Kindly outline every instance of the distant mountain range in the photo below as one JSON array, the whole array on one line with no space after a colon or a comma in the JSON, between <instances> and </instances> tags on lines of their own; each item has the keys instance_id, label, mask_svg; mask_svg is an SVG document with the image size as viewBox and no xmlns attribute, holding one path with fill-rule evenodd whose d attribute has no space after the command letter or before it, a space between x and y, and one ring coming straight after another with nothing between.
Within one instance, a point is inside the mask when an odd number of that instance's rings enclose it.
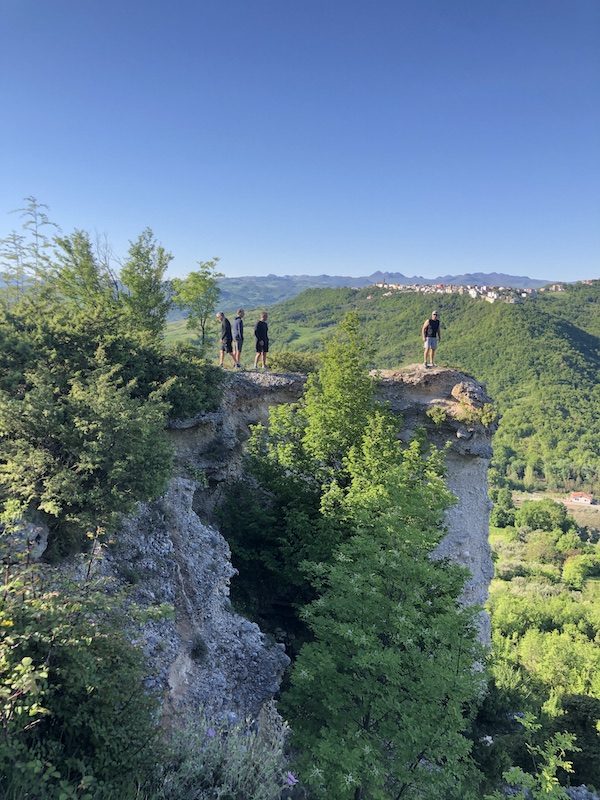
<instances>
[{"instance_id":1,"label":"distant mountain range","mask_svg":"<svg viewBox=\"0 0 600 800\"><path fill-rule=\"evenodd\" d=\"M501 273L478 273L458 275L447 275L429 279L418 276L408 277L402 274L378 271L369 276L363 277L335 276L323 275L250 276L218 279L221 290L220 308L228 312L237 307L255 308L261 306L271 306L294 297L306 289L315 288L364 287L372 284L384 282L394 284L419 285L428 285L443 284L447 285L498 286L517 288L537 288L547 285L551 281L532 279L525 276L513 276Z\"/></svg>"}]
</instances>

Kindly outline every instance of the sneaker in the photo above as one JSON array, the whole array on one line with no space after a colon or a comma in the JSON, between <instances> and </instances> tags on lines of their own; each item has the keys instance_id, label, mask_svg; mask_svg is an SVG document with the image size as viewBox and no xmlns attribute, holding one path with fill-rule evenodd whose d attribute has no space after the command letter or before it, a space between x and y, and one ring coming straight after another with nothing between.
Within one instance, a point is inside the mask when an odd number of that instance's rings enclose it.
<instances>
[{"instance_id":1,"label":"sneaker","mask_svg":"<svg viewBox=\"0 0 600 800\"><path fill-rule=\"evenodd\" d=\"M254 365L252 369L255 370L257 370L258 369L257 365Z\"/></svg>"}]
</instances>

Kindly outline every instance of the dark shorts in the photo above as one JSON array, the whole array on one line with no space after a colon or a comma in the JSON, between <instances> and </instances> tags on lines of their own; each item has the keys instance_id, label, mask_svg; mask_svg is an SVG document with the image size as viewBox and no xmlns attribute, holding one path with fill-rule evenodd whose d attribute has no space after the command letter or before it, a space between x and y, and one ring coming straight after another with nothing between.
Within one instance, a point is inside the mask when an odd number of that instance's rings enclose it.
<instances>
[{"instance_id":1,"label":"dark shorts","mask_svg":"<svg viewBox=\"0 0 600 800\"><path fill-rule=\"evenodd\" d=\"M232 346L231 342L221 342L221 351L231 354L232 352Z\"/></svg>"},{"instance_id":2,"label":"dark shorts","mask_svg":"<svg viewBox=\"0 0 600 800\"><path fill-rule=\"evenodd\" d=\"M242 352L243 340L234 340L232 344L233 344L233 351L236 352L240 353Z\"/></svg>"},{"instance_id":3,"label":"dark shorts","mask_svg":"<svg viewBox=\"0 0 600 800\"><path fill-rule=\"evenodd\" d=\"M259 353L268 353L269 345L268 341L261 343L261 341L257 340L256 345L256 352Z\"/></svg>"}]
</instances>

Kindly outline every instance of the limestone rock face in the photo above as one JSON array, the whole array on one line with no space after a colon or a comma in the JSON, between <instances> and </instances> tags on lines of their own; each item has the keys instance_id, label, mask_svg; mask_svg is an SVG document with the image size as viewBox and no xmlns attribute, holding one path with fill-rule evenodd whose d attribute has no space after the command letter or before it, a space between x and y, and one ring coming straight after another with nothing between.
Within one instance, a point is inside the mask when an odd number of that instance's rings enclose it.
<instances>
[{"instance_id":1,"label":"limestone rock face","mask_svg":"<svg viewBox=\"0 0 600 800\"><path fill-rule=\"evenodd\" d=\"M252 424L267 421L269 405L295 402L302 396L305 380L302 376L254 372L227 374L222 405L217 411L200 415L192 420L171 421L168 432L175 450L176 476L163 498L140 508L138 515L125 521L106 560L113 573L132 584L134 597L141 604L171 603L175 608L175 619L147 623L144 629L145 645L158 669L159 679L165 691L167 711L197 710L242 716L255 713L277 690L288 659L281 646L267 640L257 626L232 611L229 599L229 582L234 574L228 545L214 526L213 510L227 485L241 477L243 452ZM487 471L491 454L491 437L494 426L486 427L480 422L480 411L489 400L484 387L461 373L440 368L426 369L419 367L378 373L381 397L402 420L400 437L407 442L417 426L424 426L433 444L444 447L447 443L448 485L458 502L447 514L447 534L437 551L440 557L447 556L468 567L472 576L465 590L465 603L484 604L493 570L488 539L489 501L487 491ZM482 624L483 639L490 637L485 615Z\"/></svg>"},{"instance_id":2,"label":"limestone rock face","mask_svg":"<svg viewBox=\"0 0 600 800\"><path fill-rule=\"evenodd\" d=\"M457 499L457 504L446 513L447 535L436 550L437 556L450 558L469 569L471 576L465 587L463 596L466 604L483 606L487 599L488 589L494 571L488 539L489 527L489 515L492 505L488 495L488 469L492 454L491 437L497 426L494 421L488 428L478 419L484 406L492 403L483 385L454 370L437 368L424 370L421 366L400 371L386 371L379 373L382 380L381 396L402 419L401 438L408 441L417 426L425 427L430 441L438 447L447 447L447 485ZM490 640L489 619L484 613L481 617L481 637L487 644Z\"/></svg>"},{"instance_id":3,"label":"limestone rock face","mask_svg":"<svg viewBox=\"0 0 600 800\"><path fill-rule=\"evenodd\" d=\"M172 480L167 492L159 501L141 506L137 515L125 521L106 557L105 564L114 575L132 584L132 599L143 606L174 605L176 618L146 622L143 628L144 643L158 674L158 679L165 692L165 710L167 714L202 710L210 716L222 714L253 715L277 692L282 675L289 662L282 645L267 640L258 626L233 611L229 599L229 582L235 571L231 565L229 545L217 530L204 524L192 509L193 496L199 485L181 477Z\"/></svg>"}]
</instances>

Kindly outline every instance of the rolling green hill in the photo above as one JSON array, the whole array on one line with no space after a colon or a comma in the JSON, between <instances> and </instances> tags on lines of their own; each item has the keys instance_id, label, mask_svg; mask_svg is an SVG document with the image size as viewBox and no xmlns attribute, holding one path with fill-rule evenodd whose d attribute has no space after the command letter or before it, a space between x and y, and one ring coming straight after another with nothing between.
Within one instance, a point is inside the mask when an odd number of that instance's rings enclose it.
<instances>
[{"instance_id":1,"label":"rolling green hill","mask_svg":"<svg viewBox=\"0 0 600 800\"><path fill-rule=\"evenodd\" d=\"M440 364L456 367L486 383L503 417L495 440L497 480L508 479L515 487L560 489L583 488L600 492L600 281L590 285L580 284L568 287L565 292L538 294L521 304L489 303L462 295L429 295L413 293L384 296L384 289L312 289L271 309L270 322L274 350L316 351L346 310L358 309L375 344L374 367L391 368L422 361L421 326L434 307L439 311L442 324L442 340L438 360Z\"/></svg>"},{"instance_id":2,"label":"rolling green hill","mask_svg":"<svg viewBox=\"0 0 600 800\"><path fill-rule=\"evenodd\" d=\"M278 275L231 277L223 277L218 280L221 293L220 305L223 309L268 307L292 298L309 288L348 287L365 287L380 283L414 285L433 285L441 283L446 285L499 286L519 288L529 287L538 288L549 282L522 276L514 276L501 273L472 273L460 275L447 275L429 279L416 276L409 277L402 274L377 271L368 276L359 277L320 275ZM181 318L174 315L173 319Z\"/></svg>"}]
</instances>

